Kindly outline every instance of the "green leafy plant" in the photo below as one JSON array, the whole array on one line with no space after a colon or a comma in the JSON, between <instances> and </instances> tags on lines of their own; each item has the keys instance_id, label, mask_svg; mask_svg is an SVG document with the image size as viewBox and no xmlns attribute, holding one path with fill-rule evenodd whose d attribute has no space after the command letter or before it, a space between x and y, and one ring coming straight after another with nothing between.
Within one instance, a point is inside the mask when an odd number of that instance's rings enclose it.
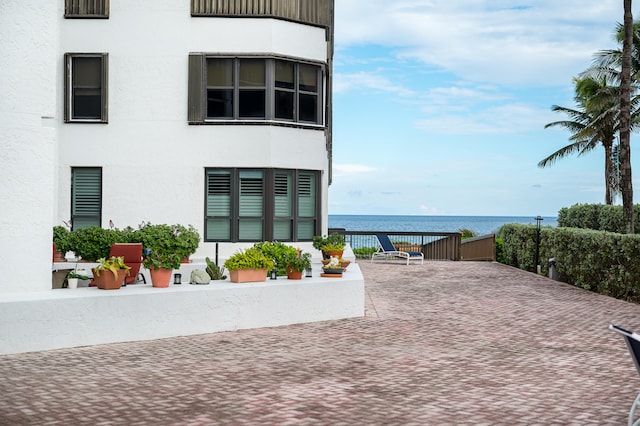
<instances>
[{"instance_id":1,"label":"green leafy plant","mask_svg":"<svg viewBox=\"0 0 640 426\"><path fill-rule=\"evenodd\" d=\"M134 242L141 242L145 248L158 252L178 254L181 257L187 257L196 252L200 242L200 236L197 230L191 224L187 227L178 224L172 225L162 224L154 225L149 223L144 225L138 231L132 231L135 235Z\"/></svg>"},{"instance_id":2,"label":"green leafy plant","mask_svg":"<svg viewBox=\"0 0 640 426\"><path fill-rule=\"evenodd\" d=\"M98 259L98 265L94 269L96 276L100 276L102 271L111 271L116 279L118 278L118 270L126 270L127 277L130 273L130 267L124 263L124 256L115 257L117 256L113 256L109 258L102 258Z\"/></svg>"},{"instance_id":3,"label":"green leafy plant","mask_svg":"<svg viewBox=\"0 0 640 426\"><path fill-rule=\"evenodd\" d=\"M268 258L273 260L275 269L277 269L279 275L286 275L287 260L298 255L298 251L293 247L277 241L266 241L262 242L254 243L254 247L258 249Z\"/></svg>"},{"instance_id":4,"label":"green leafy plant","mask_svg":"<svg viewBox=\"0 0 640 426\"><path fill-rule=\"evenodd\" d=\"M117 233L100 227L95 226L75 230L70 233L69 240L69 250L73 251L76 256L88 261L97 261L98 259L108 257L110 250L112 244L118 242Z\"/></svg>"},{"instance_id":5,"label":"green leafy plant","mask_svg":"<svg viewBox=\"0 0 640 426\"><path fill-rule=\"evenodd\" d=\"M274 269L274 263L272 259L267 257L261 250L255 247L252 247L243 251L241 250L233 254L230 258L226 260L223 266L231 271L235 270L250 269L265 269L270 270Z\"/></svg>"},{"instance_id":6,"label":"green leafy plant","mask_svg":"<svg viewBox=\"0 0 640 426\"><path fill-rule=\"evenodd\" d=\"M67 279L72 279L74 278L84 280L90 280L91 278L83 274L80 274L74 271L72 271L67 274Z\"/></svg>"},{"instance_id":7,"label":"green leafy plant","mask_svg":"<svg viewBox=\"0 0 640 426\"><path fill-rule=\"evenodd\" d=\"M149 249L158 253L171 253L180 254L180 249L177 240L174 227L164 224L153 225L149 223L137 231L139 236L140 241L145 249Z\"/></svg>"},{"instance_id":8,"label":"green leafy plant","mask_svg":"<svg viewBox=\"0 0 640 426\"><path fill-rule=\"evenodd\" d=\"M209 275L212 280L223 280L227 278L225 274L225 269L222 267L220 267L213 261L207 256L205 259L207 265L206 270L207 274Z\"/></svg>"},{"instance_id":9,"label":"green leafy plant","mask_svg":"<svg viewBox=\"0 0 640 426\"><path fill-rule=\"evenodd\" d=\"M289 254L285 260L286 268L290 268L293 270L301 272L306 269L311 268L311 253L303 253L297 250L294 253Z\"/></svg>"},{"instance_id":10,"label":"green leafy plant","mask_svg":"<svg viewBox=\"0 0 640 426\"><path fill-rule=\"evenodd\" d=\"M191 225L187 227L180 225L172 225L173 231L176 238L175 247L179 254L183 257L188 257L196 252L200 242L200 236L197 230Z\"/></svg>"},{"instance_id":11,"label":"green leafy plant","mask_svg":"<svg viewBox=\"0 0 640 426\"><path fill-rule=\"evenodd\" d=\"M470 238L476 237L476 233L473 231L467 228L461 228L457 231L461 233L461 238L462 240Z\"/></svg>"},{"instance_id":12,"label":"green leafy plant","mask_svg":"<svg viewBox=\"0 0 640 426\"><path fill-rule=\"evenodd\" d=\"M180 268L182 256L176 253L171 253L151 250L151 251L146 253L143 258L143 266L148 269L152 269L156 271L160 269L178 269Z\"/></svg>"},{"instance_id":13,"label":"green leafy plant","mask_svg":"<svg viewBox=\"0 0 640 426\"><path fill-rule=\"evenodd\" d=\"M146 253L143 260L143 265L148 269L158 270L159 269L179 269L182 257L187 257L195 251L199 244L200 237L196 230L192 226L186 227L178 225L157 224L159 225L146 224L137 231L138 237L144 248Z\"/></svg>"},{"instance_id":14,"label":"green leafy plant","mask_svg":"<svg viewBox=\"0 0 640 426\"><path fill-rule=\"evenodd\" d=\"M71 233L66 227L60 226L53 226L53 241L56 245L56 249L64 253L71 250L71 242L70 244Z\"/></svg>"},{"instance_id":15,"label":"green leafy plant","mask_svg":"<svg viewBox=\"0 0 640 426\"><path fill-rule=\"evenodd\" d=\"M361 248L357 248L353 249L354 254L356 258L361 259L370 259L373 253L377 252L377 248L373 247L363 247Z\"/></svg>"},{"instance_id":16,"label":"green leafy plant","mask_svg":"<svg viewBox=\"0 0 640 426\"><path fill-rule=\"evenodd\" d=\"M332 233L326 237L320 236L313 236L313 247L319 250L326 251L336 251L343 250L345 246L345 239L343 235L336 233Z\"/></svg>"}]
</instances>

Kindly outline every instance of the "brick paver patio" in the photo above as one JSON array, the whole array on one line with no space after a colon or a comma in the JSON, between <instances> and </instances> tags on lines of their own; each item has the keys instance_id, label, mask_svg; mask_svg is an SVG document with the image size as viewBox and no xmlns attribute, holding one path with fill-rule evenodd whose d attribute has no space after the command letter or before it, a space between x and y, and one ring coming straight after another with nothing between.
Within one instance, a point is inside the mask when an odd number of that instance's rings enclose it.
<instances>
[{"instance_id":1,"label":"brick paver patio","mask_svg":"<svg viewBox=\"0 0 640 426\"><path fill-rule=\"evenodd\" d=\"M365 318L293 326L12 355L0 357L0 424L5 425L106 425L313 424L326 425L593 424L625 425L627 412L640 386L640 380L621 337L606 328L611 322L640 331L640 306L601 296L495 263L426 262L424 266L360 262L367 284L367 314ZM339 280L327 280L327 285L340 285Z\"/></svg>"}]
</instances>

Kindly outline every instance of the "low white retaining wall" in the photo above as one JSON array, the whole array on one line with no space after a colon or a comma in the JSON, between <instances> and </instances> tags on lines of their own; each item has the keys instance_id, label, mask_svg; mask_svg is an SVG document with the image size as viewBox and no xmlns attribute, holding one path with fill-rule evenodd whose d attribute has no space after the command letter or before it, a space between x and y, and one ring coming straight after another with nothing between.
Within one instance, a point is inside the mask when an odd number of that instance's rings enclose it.
<instances>
[{"instance_id":1,"label":"low white retaining wall","mask_svg":"<svg viewBox=\"0 0 640 426\"><path fill-rule=\"evenodd\" d=\"M228 281L213 281L208 285L190 285L188 276L183 276L183 285L171 285L166 289L154 288L149 284L130 285L118 290L99 290L95 288L59 289L41 292L3 294L0 298L0 354L7 354L119 342L146 340L254 328L266 327L358 317L364 316L364 279L357 264L351 264L341 278L320 278L320 264L314 266L313 277L294 281L281 278L260 283L233 284Z\"/></svg>"}]
</instances>

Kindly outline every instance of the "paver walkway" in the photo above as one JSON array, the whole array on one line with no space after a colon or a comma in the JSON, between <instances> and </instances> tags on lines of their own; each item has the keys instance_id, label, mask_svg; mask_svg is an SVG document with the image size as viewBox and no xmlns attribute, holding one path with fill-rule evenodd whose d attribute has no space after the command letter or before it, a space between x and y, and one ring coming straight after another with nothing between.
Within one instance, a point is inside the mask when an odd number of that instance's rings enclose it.
<instances>
[{"instance_id":1,"label":"paver walkway","mask_svg":"<svg viewBox=\"0 0 640 426\"><path fill-rule=\"evenodd\" d=\"M640 386L640 380L621 337L606 328L611 322L640 331L640 306L601 296L498 264L457 262L427 262L423 265L377 264L361 263L367 286L367 314L365 318L301 325L13 355L0 356L0 425L173 425L246 424L393 425L532 424L625 425L627 412ZM340 285L333 280L326 285Z\"/></svg>"}]
</instances>

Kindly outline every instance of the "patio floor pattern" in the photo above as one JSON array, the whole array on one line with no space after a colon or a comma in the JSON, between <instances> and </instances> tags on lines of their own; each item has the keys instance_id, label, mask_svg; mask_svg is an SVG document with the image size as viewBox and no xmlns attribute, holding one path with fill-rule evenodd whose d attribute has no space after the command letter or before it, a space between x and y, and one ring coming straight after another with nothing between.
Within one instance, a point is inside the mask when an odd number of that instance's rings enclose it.
<instances>
[{"instance_id":1,"label":"patio floor pattern","mask_svg":"<svg viewBox=\"0 0 640 426\"><path fill-rule=\"evenodd\" d=\"M496 263L456 262L427 262L423 265L360 262L366 285L366 314L363 318L155 340L0 356L0 425L240 425L517 425L620 425L626 423L627 412L640 386L640 380L621 337L606 328L611 323L640 331L640 305L609 298ZM340 285L339 280L330 279L326 285Z\"/></svg>"}]
</instances>

